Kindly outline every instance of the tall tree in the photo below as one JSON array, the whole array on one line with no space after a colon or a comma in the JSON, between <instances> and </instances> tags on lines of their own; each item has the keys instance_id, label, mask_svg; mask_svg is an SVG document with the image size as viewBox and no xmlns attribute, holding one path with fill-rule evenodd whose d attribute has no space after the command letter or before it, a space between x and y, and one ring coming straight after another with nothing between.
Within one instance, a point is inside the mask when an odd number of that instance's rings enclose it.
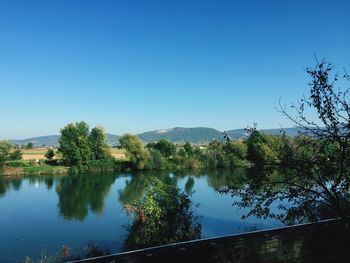
<instances>
[{"instance_id":1,"label":"tall tree","mask_svg":"<svg viewBox=\"0 0 350 263\"><path fill-rule=\"evenodd\" d=\"M33 149L34 145L33 142L28 142L26 146L26 149Z\"/></svg>"},{"instance_id":2,"label":"tall tree","mask_svg":"<svg viewBox=\"0 0 350 263\"><path fill-rule=\"evenodd\" d=\"M92 159L97 160L101 160L106 158L110 156L110 153L108 145L105 142L106 137L103 128L99 127L96 127L91 130L89 137L89 141L92 154Z\"/></svg>"},{"instance_id":3,"label":"tall tree","mask_svg":"<svg viewBox=\"0 0 350 263\"><path fill-rule=\"evenodd\" d=\"M148 157L149 153L144 147L143 143L135 136L133 135L127 134L122 136L119 140L121 147L126 149L128 157L129 157L131 162L136 169L143 169L145 166L146 161Z\"/></svg>"},{"instance_id":4,"label":"tall tree","mask_svg":"<svg viewBox=\"0 0 350 263\"><path fill-rule=\"evenodd\" d=\"M224 189L224 192L241 196L240 201L235 203L243 207L250 207L249 215L268 217L274 217L286 223L294 223L295 221L314 220L330 217L347 217L350 213L350 111L349 88L340 89L336 86L339 80L338 74L332 74L333 65L325 60L317 63L315 67L305 69L311 78L310 84L310 95L301 99L297 105L291 105L295 112L291 112L284 107L281 107L281 112L296 125L301 134L294 140L284 136L276 148L267 143L273 151L277 148L279 163L279 174L269 170L261 170L260 178L252 178L247 186L239 189L231 187ZM279 203L280 212L272 213L270 209L272 204L282 200L287 203ZM345 85L350 79L349 74L345 73L341 79ZM254 141L260 142L260 134L253 130ZM309 117L317 115L317 120Z\"/></svg>"},{"instance_id":5,"label":"tall tree","mask_svg":"<svg viewBox=\"0 0 350 263\"><path fill-rule=\"evenodd\" d=\"M74 124L72 123L65 126L61 131L61 135L59 139L59 145L60 143L59 151L62 155L62 158L65 164L71 166L80 166L86 164L87 161L91 159L92 153L90 146L89 139L89 127L86 123L82 121L83 122L78 122Z\"/></svg>"},{"instance_id":6,"label":"tall tree","mask_svg":"<svg viewBox=\"0 0 350 263\"><path fill-rule=\"evenodd\" d=\"M154 148L158 150L164 157L168 158L176 153L176 147L173 143L168 141L164 139L160 139L154 146Z\"/></svg>"},{"instance_id":7,"label":"tall tree","mask_svg":"<svg viewBox=\"0 0 350 263\"><path fill-rule=\"evenodd\" d=\"M11 149L11 144L7 141L0 141L0 169L2 168L5 163L9 158Z\"/></svg>"}]
</instances>

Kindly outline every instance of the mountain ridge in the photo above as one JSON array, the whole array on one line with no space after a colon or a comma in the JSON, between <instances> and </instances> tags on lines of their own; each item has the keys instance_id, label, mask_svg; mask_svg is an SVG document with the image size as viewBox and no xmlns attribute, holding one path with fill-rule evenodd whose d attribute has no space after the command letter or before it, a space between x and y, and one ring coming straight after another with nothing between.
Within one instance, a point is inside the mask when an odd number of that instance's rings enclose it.
<instances>
[{"instance_id":1,"label":"mountain ridge","mask_svg":"<svg viewBox=\"0 0 350 263\"><path fill-rule=\"evenodd\" d=\"M191 128L181 127L175 127L173 128L156 130L144 132L136 135L144 142L147 143L157 141L161 139L165 139L175 143L183 143L187 141L196 144L205 144L213 140L222 140L224 136L224 132L208 127L195 127ZM24 145L32 141L35 147L46 146L58 146L59 135L48 135L46 136L40 136L23 139L13 139L9 140L12 144ZM226 131L226 132L230 138L236 140L241 139L247 136L246 129L234 129ZM112 146L119 145L119 138L122 136L106 133L106 143ZM259 129L263 132L269 134L276 135L280 134L282 128L276 128L274 129ZM298 128L285 128L284 130L288 136L298 136Z\"/></svg>"}]
</instances>

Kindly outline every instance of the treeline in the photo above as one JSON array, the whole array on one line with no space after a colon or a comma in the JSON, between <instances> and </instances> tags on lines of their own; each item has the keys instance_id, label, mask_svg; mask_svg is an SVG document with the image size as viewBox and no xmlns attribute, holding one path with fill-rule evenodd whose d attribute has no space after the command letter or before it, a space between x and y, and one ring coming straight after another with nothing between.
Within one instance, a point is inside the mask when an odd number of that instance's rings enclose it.
<instances>
[{"instance_id":1,"label":"treeline","mask_svg":"<svg viewBox=\"0 0 350 263\"><path fill-rule=\"evenodd\" d=\"M59 145L58 151L62 164L70 167L72 172L97 171L116 170L120 170L120 163L111 154L108 146L105 142L105 133L101 127L95 127L90 130L88 124L82 121L74 124L72 123L65 126L61 131L61 135L59 139Z\"/></svg>"},{"instance_id":2,"label":"treeline","mask_svg":"<svg viewBox=\"0 0 350 263\"><path fill-rule=\"evenodd\" d=\"M121 147L125 149L127 153L128 160L125 165L129 168L139 170L187 169L198 168L232 168L236 167L253 168L257 169L262 168L285 168L290 167L296 158L309 159L317 152L318 154L323 153L324 157L324 163L331 163L330 155L335 154L340 149L333 144L325 143L310 136L302 135L295 137L286 136L282 130L280 135L271 135L260 132L255 128L247 129L249 136L244 140L230 140L227 136L221 141L214 140L205 146L197 146L187 142L182 145L176 145L171 142L165 140L161 140L155 143L149 143L145 145L135 135L126 134L120 138ZM332 169L331 165L328 170Z\"/></svg>"},{"instance_id":3,"label":"treeline","mask_svg":"<svg viewBox=\"0 0 350 263\"><path fill-rule=\"evenodd\" d=\"M130 168L138 170L149 170L156 169L160 170L165 169L185 169L208 168L222 168L245 167L249 167L253 165L247 158L248 150L246 141L230 141L232 140L218 141L214 140L206 146L195 146L188 142L183 145L176 145L166 140L161 140L155 143L149 143L145 145L135 135L126 134L120 138L121 147L125 149L129 159L127 166Z\"/></svg>"},{"instance_id":4,"label":"treeline","mask_svg":"<svg viewBox=\"0 0 350 263\"><path fill-rule=\"evenodd\" d=\"M295 142L299 139L283 136L269 135L258 132L256 129L251 130L248 138L244 140L230 140L228 136L224 136L222 141L214 140L207 145L198 146L187 142L182 145L178 145L163 139L156 142L145 144L135 135L126 134L120 138L120 147L126 150L127 160L117 160L111 155L110 148L105 142L106 135L102 127L95 127L90 129L87 123L82 121L75 123L70 123L60 130L59 147L57 151L49 148L45 155L46 159L46 164L60 166L69 166L72 172L119 170L123 169L144 170L150 170L216 168L226 168L276 165L286 161L291 153L286 153L287 142ZM6 141L0 141L0 168L7 162L21 159L22 155L21 151ZM306 144L302 147L306 152Z\"/></svg>"}]
</instances>

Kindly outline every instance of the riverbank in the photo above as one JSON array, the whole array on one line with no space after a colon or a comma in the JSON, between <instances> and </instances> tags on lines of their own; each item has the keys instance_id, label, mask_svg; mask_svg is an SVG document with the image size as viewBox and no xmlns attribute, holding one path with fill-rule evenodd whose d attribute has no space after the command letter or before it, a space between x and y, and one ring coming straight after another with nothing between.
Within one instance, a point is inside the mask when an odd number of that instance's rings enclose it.
<instances>
[{"instance_id":1,"label":"riverbank","mask_svg":"<svg viewBox=\"0 0 350 263\"><path fill-rule=\"evenodd\" d=\"M52 174L68 174L69 168L70 167L60 166L52 166L44 164L44 165L31 166L25 167L20 167L4 166L1 172L0 173L1 176L13 177L18 176L35 175Z\"/></svg>"}]
</instances>

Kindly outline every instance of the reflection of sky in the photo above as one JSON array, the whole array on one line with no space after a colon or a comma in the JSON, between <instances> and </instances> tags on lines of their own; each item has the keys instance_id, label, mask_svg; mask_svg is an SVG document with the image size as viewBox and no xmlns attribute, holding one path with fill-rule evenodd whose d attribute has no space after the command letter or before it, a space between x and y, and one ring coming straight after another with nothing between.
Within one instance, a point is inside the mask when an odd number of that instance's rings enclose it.
<instances>
[{"instance_id":1,"label":"reflection of sky","mask_svg":"<svg viewBox=\"0 0 350 263\"><path fill-rule=\"evenodd\" d=\"M273 222L270 220L265 220L253 217L251 217L246 220L242 221L241 217L248 212L248 209L238 209L231 205L234 199L228 195L222 195L208 185L206 177L198 177L200 178L195 178L194 191L192 198L194 204L199 204L199 207L195 209L197 215L202 216L201 221L203 229L202 232L203 237L209 237L221 235L225 235L257 229L274 227L280 224L277 222ZM183 189L188 177L179 180L178 186Z\"/></svg>"},{"instance_id":2,"label":"reflection of sky","mask_svg":"<svg viewBox=\"0 0 350 263\"><path fill-rule=\"evenodd\" d=\"M122 225L127 222L127 218L120 205L116 200L118 200L118 190L122 190L124 186L124 178L119 178L114 184L105 201L104 209L102 215L96 215L90 212L83 222L72 220L66 220L58 213L58 196L55 189L55 184L49 191L43 181L31 183L27 180L23 180L21 188L19 191L10 190L0 201L0 209L1 213L0 220L1 229L0 242L0 262L11 262L11 257L16 262L23 260L26 255L31 256L38 256L45 250L49 254L56 253L65 243L70 247L76 248L80 247L86 242L90 240L96 240L103 245L107 244L116 250L121 248L124 232Z\"/></svg>"},{"instance_id":3,"label":"reflection of sky","mask_svg":"<svg viewBox=\"0 0 350 263\"><path fill-rule=\"evenodd\" d=\"M110 246L113 253L120 249L126 233L124 225L128 222L129 218L124 211L119 199L120 192L124 190L127 181L131 181L132 177L128 175L123 175L118 177L112 185L104 200L104 207L102 213L96 214L90 211L85 219L81 221L75 220L65 220L59 213L58 205L59 199L56 189L59 185L59 178L54 182L52 188L48 188L43 180L23 179L20 189L16 191L10 187L6 194L0 200L0 225L2 226L0 238L0 262L11 262L11 257L16 261L22 261L26 256L39 256L45 249L49 255L57 252L64 244L74 248L80 247L89 240L94 240L103 246ZM199 208L194 208L196 216L198 215L203 228L202 237L208 237L231 234L246 231L276 226L275 223L253 217L241 222L241 216L248 211L238 210L232 206L232 197L220 194L208 185L207 176L193 177L194 183L192 199L194 204L199 204ZM177 178L179 188L184 189L189 177ZM175 179L176 175L171 175Z\"/></svg>"}]
</instances>

